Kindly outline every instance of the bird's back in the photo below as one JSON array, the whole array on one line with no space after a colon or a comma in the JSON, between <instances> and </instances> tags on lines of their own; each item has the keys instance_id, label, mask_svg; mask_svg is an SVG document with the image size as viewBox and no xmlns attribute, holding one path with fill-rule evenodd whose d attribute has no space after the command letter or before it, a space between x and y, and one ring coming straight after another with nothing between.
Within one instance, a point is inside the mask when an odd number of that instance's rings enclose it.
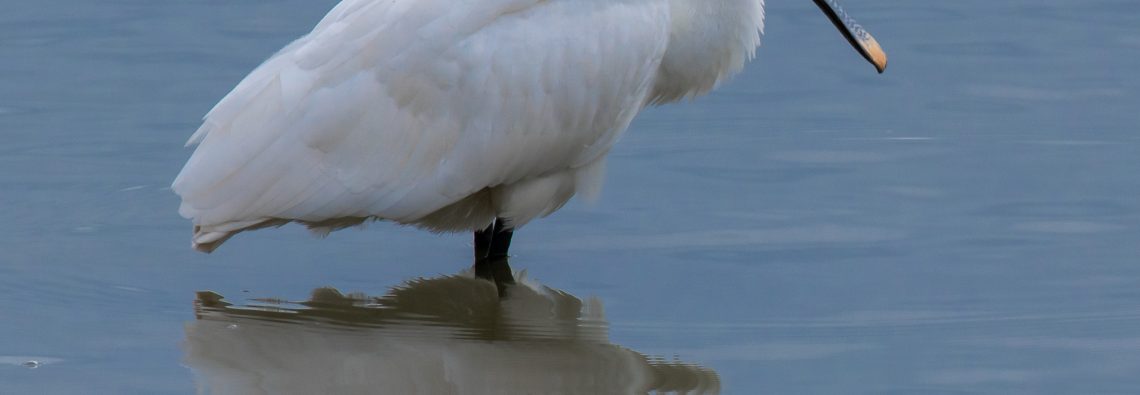
<instances>
[{"instance_id":1,"label":"bird's back","mask_svg":"<svg viewBox=\"0 0 1140 395\"><path fill-rule=\"evenodd\" d=\"M211 247L235 232L264 224L295 220L319 224L340 218L379 218L414 224L468 197L496 188L512 194L511 186L568 174L595 165L644 104L668 40L668 6L665 0L481 0L461 2L442 0L345 0L330 12L310 34L289 45L250 74L212 110L190 142L200 144L172 186L183 199L180 212L196 224L195 245ZM516 212L520 223L545 212ZM472 226L472 221L453 221L453 231ZM520 193L512 200L544 198ZM513 196L498 196L501 205Z\"/></svg>"}]
</instances>

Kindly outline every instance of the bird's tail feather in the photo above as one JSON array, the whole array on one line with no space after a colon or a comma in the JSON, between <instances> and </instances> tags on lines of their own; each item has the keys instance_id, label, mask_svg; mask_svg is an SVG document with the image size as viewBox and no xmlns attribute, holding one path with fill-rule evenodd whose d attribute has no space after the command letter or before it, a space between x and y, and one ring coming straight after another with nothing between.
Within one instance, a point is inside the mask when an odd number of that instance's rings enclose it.
<instances>
[{"instance_id":1,"label":"bird's tail feather","mask_svg":"<svg viewBox=\"0 0 1140 395\"><path fill-rule=\"evenodd\" d=\"M289 222L288 220L273 218L230 222L213 225L195 225L193 229L192 246L195 250L207 253L211 253L232 236L240 232L268 227L274 227L281 226Z\"/></svg>"}]
</instances>

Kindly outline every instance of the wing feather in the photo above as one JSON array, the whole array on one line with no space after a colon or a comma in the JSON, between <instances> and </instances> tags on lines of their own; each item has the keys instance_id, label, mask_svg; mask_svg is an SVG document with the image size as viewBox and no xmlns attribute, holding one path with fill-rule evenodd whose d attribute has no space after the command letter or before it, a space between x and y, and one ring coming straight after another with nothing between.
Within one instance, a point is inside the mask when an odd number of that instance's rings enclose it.
<instances>
[{"instance_id":1,"label":"wing feather","mask_svg":"<svg viewBox=\"0 0 1140 395\"><path fill-rule=\"evenodd\" d=\"M190 142L200 144L175 181L174 190L184 198L179 213L193 220L203 233L231 232L249 224L275 219L315 222L342 217L379 217L409 223L483 189L589 164L604 153L644 103L667 42L668 6L665 0L345 0L334 8L310 34L290 44L252 72L210 111Z\"/></svg>"}]
</instances>

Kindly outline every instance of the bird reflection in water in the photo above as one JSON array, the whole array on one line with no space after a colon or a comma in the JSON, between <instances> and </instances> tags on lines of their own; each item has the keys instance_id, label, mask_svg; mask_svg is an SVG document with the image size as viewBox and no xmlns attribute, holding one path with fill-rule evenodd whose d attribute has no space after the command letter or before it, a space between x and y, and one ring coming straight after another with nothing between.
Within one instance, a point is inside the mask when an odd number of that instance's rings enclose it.
<instances>
[{"instance_id":1,"label":"bird reflection in water","mask_svg":"<svg viewBox=\"0 0 1140 395\"><path fill-rule=\"evenodd\" d=\"M341 293L333 288L316 288L308 301L257 300L251 305L233 305L214 292L199 292L195 306L197 320L186 324L185 361L195 372L200 392L219 394L450 394L556 393L565 394L685 393L696 394L720 393L719 376L709 368L647 356L610 343L600 300L588 299L584 301L562 291L543 286L520 276L502 298L494 283L467 275L411 280L380 297Z\"/></svg>"}]
</instances>

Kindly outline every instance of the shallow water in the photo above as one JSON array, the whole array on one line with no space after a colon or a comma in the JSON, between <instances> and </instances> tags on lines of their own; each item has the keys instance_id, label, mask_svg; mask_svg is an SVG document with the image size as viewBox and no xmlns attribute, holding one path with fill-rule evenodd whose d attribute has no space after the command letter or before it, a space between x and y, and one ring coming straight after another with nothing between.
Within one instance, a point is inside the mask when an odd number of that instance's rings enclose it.
<instances>
[{"instance_id":1,"label":"shallow water","mask_svg":"<svg viewBox=\"0 0 1140 395\"><path fill-rule=\"evenodd\" d=\"M566 301L579 309L541 309L523 317L545 346L578 355L581 369L559 369L575 382L649 389L654 365L713 379L723 393L1140 393L1140 282L1139 114L1140 4L1121 1L908 2L849 0L844 5L878 38L892 58L886 75L875 75L808 2L771 2L765 44L745 72L708 98L644 112L609 157L606 189L595 204L576 203L516 234L512 266L525 271L539 303ZM420 278L445 279L468 266L468 235L438 236L382 223L317 239L296 226L240 235L210 256L189 250L189 224L178 216L169 183L189 153L182 145L204 113L259 61L312 26L334 2L329 0L209 2L59 0L0 4L0 186L0 393L184 394L257 372L289 378L293 368L319 374L318 352L351 349L356 338L307 320L253 319L222 310L199 320L196 291L212 290L236 306L302 311L313 290L328 286L373 301ZM463 337L471 323L450 319L353 326L375 350L447 355L455 375L446 383L424 371L420 384L485 383L465 358L475 353L499 362L484 370L534 381L497 382L508 388L566 388L544 378L535 339L491 331L490 339ZM224 344L268 350L233 365L215 364L199 350L225 349ZM358 352L360 374L394 375L407 366ZM615 362L618 374L603 381L588 368ZM237 334L251 326L271 335L246 337ZM296 354L277 344L295 338ZM479 317L516 317L500 312Z\"/></svg>"}]
</instances>

